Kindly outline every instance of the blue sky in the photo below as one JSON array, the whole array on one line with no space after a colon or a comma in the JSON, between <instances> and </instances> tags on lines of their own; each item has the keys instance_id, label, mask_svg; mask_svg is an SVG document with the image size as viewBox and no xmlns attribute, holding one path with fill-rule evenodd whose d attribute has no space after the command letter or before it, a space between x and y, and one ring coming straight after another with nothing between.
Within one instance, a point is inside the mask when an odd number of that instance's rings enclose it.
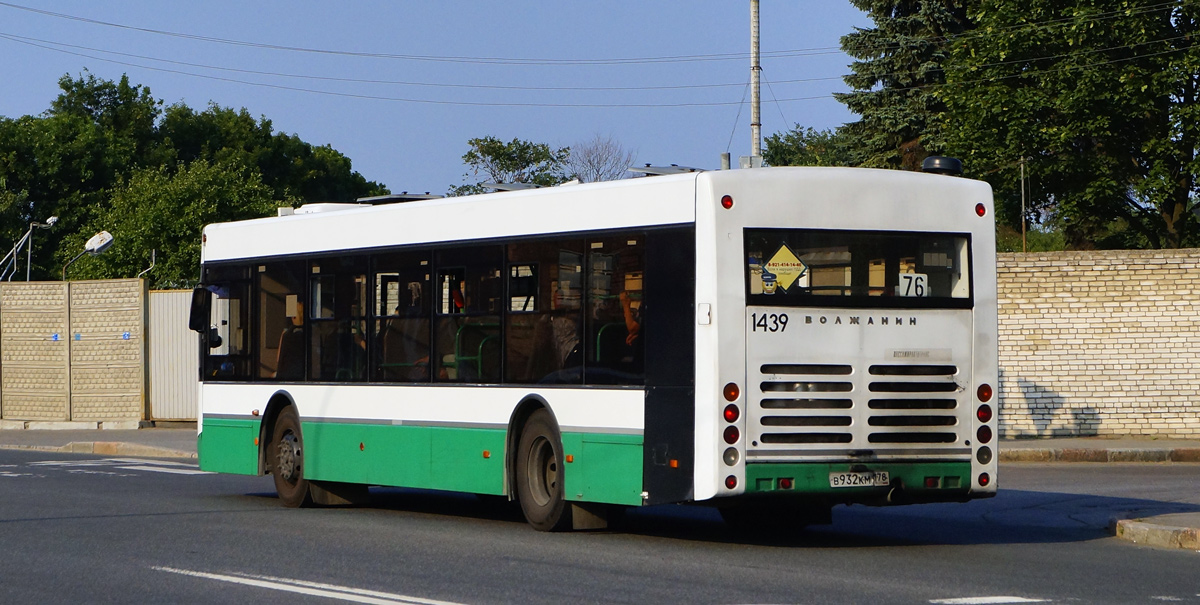
<instances>
[{"instance_id":1,"label":"blue sky","mask_svg":"<svg viewBox=\"0 0 1200 605\"><path fill-rule=\"evenodd\" d=\"M11 117L42 113L57 94L57 78L87 70L101 78L117 79L124 73L168 104L182 102L199 109L212 102L270 118L277 131L292 133L313 144L330 144L353 160L355 170L395 191L442 193L463 181L468 138L488 135L569 146L604 134L636 152L637 162L716 168L720 153L749 154L749 1L707 0L676 2L613 0L602 2L423 2L392 0L334 2L208 0L201 2L0 0L0 115ZM871 22L845 0L761 0L763 136L800 124L827 129L855 119L830 93L847 90L841 78L851 60L837 49L839 36Z\"/></svg>"}]
</instances>

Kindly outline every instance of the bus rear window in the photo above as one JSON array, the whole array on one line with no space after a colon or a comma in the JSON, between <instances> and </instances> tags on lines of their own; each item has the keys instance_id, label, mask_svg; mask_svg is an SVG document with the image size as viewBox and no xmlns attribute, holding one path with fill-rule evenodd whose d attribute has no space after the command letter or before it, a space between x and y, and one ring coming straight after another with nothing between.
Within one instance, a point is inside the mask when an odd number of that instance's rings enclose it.
<instances>
[{"instance_id":1,"label":"bus rear window","mask_svg":"<svg viewBox=\"0 0 1200 605\"><path fill-rule=\"evenodd\" d=\"M790 229L747 229L744 234L746 267L747 305L906 308L969 308L972 301L969 234Z\"/></svg>"}]
</instances>

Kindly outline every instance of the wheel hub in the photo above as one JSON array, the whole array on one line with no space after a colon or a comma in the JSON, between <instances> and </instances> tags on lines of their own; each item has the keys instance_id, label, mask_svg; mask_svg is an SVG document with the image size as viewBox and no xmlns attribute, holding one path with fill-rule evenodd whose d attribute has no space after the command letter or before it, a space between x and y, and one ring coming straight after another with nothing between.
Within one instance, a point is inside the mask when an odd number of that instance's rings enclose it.
<instances>
[{"instance_id":1,"label":"wheel hub","mask_svg":"<svg viewBox=\"0 0 1200 605\"><path fill-rule=\"evenodd\" d=\"M553 446L548 439L540 437L531 445L527 469L531 495L539 506L544 506L550 503L558 487L558 465Z\"/></svg>"},{"instance_id":2,"label":"wheel hub","mask_svg":"<svg viewBox=\"0 0 1200 605\"><path fill-rule=\"evenodd\" d=\"M281 437L278 447L276 467L280 477L289 482L294 482L299 476L299 472L301 457L300 443L294 433L288 432Z\"/></svg>"}]
</instances>

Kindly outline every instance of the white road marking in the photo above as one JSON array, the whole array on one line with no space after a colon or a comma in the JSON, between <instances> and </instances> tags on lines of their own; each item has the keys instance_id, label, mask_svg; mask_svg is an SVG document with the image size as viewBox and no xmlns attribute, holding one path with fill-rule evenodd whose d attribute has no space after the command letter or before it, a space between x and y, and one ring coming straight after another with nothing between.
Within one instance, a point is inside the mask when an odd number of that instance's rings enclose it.
<instances>
[{"instance_id":1,"label":"white road marking","mask_svg":"<svg viewBox=\"0 0 1200 605\"><path fill-rule=\"evenodd\" d=\"M190 475L209 474L214 473L199 470L199 465L168 461L149 460L132 458L110 458L110 459L63 461L42 461L28 463L32 466L53 467L66 469L69 473L110 474L124 476L133 476L128 474L111 473L103 471L93 471L79 470L79 468L112 467L123 470L143 471Z\"/></svg>"},{"instance_id":2,"label":"white road marking","mask_svg":"<svg viewBox=\"0 0 1200 605\"><path fill-rule=\"evenodd\" d=\"M971 597L961 598L939 599L928 601L933 604L946 605L999 605L1025 603L1030 603L1049 602L1045 599L1035 599L1011 596L989 596L985 597Z\"/></svg>"},{"instance_id":3,"label":"white road marking","mask_svg":"<svg viewBox=\"0 0 1200 605\"><path fill-rule=\"evenodd\" d=\"M166 466L197 467L193 464L170 461L165 461L148 459L128 458L114 458L105 460L115 463L130 464L140 464Z\"/></svg>"},{"instance_id":4,"label":"white road marking","mask_svg":"<svg viewBox=\"0 0 1200 605\"><path fill-rule=\"evenodd\" d=\"M193 475L204 474L212 474L214 473L199 470L196 468L174 468L147 466L140 466L120 466L115 468L126 470L133 470L177 474Z\"/></svg>"},{"instance_id":5,"label":"white road marking","mask_svg":"<svg viewBox=\"0 0 1200 605\"><path fill-rule=\"evenodd\" d=\"M189 576L269 589L354 602L378 605L460 605L452 602L426 599L410 596L300 580L250 575L228 575L186 570L168 567L156 566L150 569Z\"/></svg>"}]
</instances>

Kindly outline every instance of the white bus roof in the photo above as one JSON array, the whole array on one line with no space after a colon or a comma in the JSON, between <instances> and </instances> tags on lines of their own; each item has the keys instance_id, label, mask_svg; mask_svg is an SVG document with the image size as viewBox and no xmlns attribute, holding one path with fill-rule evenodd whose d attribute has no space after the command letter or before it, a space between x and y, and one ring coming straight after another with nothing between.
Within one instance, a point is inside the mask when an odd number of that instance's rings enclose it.
<instances>
[{"instance_id":1,"label":"white bus roof","mask_svg":"<svg viewBox=\"0 0 1200 605\"><path fill-rule=\"evenodd\" d=\"M548 234L690 223L694 221L696 174L636 179L409 202L387 205L214 224L204 228L203 262L323 252L466 240L503 238L531 234Z\"/></svg>"},{"instance_id":2,"label":"white bus roof","mask_svg":"<svg viewBox=\"0 0 1200 605\"><path fill-rule=\"evenodd\" d=\"M536 234L572 233L695 223L697 191L712 192L714 187L769 193L772 199L826 201L835 209L849 201L871 204L891 202L891 212L912 214L912 205L924 199L953 197L968 199L990 196L990 187L981 181L904 171L851 168L785 167L688 173L576 185L436 199L258 219L205 226L202 262L374 249L397 246L469 240L501 239ZM837 222L858 222L847 216Z\"/></svg>"}]
</instances>

